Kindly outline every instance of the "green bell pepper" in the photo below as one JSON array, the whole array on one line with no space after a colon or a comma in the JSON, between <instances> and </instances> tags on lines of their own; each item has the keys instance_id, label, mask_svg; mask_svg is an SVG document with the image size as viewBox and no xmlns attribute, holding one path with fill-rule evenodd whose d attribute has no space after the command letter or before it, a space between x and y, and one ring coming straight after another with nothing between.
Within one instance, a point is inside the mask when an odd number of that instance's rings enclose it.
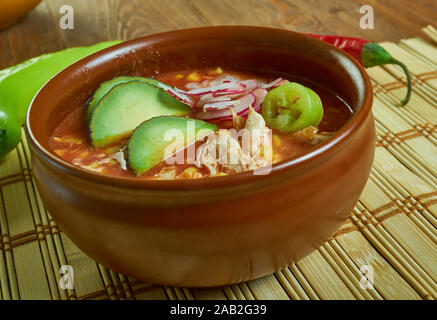
<instances>
[{"instance_id":1,"label":"green bell pepper","mask_svg":"<svg viewBox=\"0 0 437 320\"><path fill-rule=\"evenodd\" d=\"M322 103L318 95L312 90L297 83L292 82L281 86L272 90L266 95L262 108L262 114L267 124L271 127L284 132L295 132L303 129L309 126L317 126L321 121L323 117L323 108Z\"/></svg>"},{"instance_id":2,"label":"green bell pepper","mask_svg":"<svg viewBox=\"0 0 437 320\"><path fill-rule=\"evenodd\" d=\"M120 41L107 41L88 47L79 47L67 49L58 52L46 54L33 58L15 66L0 71L0 159L14 149L18 144L21 138L21 126L24 124L28 108L33 98L42 86L51 78L60 71L72 64L85 57L103 49L120 43Z\"/></svg>"}]
</instances>

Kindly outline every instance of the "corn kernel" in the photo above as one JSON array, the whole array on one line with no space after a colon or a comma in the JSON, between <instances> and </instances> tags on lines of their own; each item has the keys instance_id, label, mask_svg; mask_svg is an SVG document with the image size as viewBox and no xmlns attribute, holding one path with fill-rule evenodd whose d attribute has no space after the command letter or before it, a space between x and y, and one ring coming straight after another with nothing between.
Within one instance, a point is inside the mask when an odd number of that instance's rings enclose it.
<instances>
[{"instance_id":1,"label":"corn kernel","mask_svg":"<svg viewBox=\"0 0 437 320\"><path fill-rule=\"evenodd\" d=\"M218 172L220 173L216 173L215 175L211 175L214 177L225 176L229 175L223 172Z\"/></svg>"},{"instance_id":2,"label":"corn kernel","mask_svg":"<svg viewBox=\"0 0 437 320\"><path fill-rule=\"evenodd\" d=\"M199 82L201 79L200 75L196 72L193 72L188 75L187 74L186 80L188 81L195 82Z\"/></svg>"},{"instance_id":3,"label":"corn kernel","mask_svg":"<svg viewBox=\"0 0 437 320\"><path fill-rule=\"evenodd\" d=\"M53 151L59 156L61 156L65 155L66 151L67 150L61 149L57 149Z\"/></svg>"},{"instance_id":4,"label":"corn kernel","mask_svg":"<svg viewBox=\"0 0 437 320\"><path fill-rule=\"evenodd\" d=\"M98 159L101 159L106 158L107 155L104 153L99 153L94 156Z\"/></svg>"},{"instance_id":5,"label":"corn kernel","mask_svg":"<svg viewBox=\"0 0 437 320\"><path fill-rule=\"evenodd\" d=\"M261 157L265 159L265 160L272 161L274 157L274 152L272 147L268 146L261 146L260 149L260 153Z\"/></svg>"},{"instance_id":6,"label":"corn kernel","mask_svg":"<svg viewBox=\"0 0 437 320\"><path fill-rule=\"evenodd\" d=\"M100 164L98 162L94 162L90 164L89 167L93 169L96 169L100 167Z\"/></svg>"},{"instance_id":7,"label":"corn kernel","mask_svg":"<svg viewBox=\"0 0 437 320\"><path fill-rule=\"evenodd\" d=\"M53 140L57 142L62 142L63 140L61 138L57 137L53 137Z\"/></svg>"},{"instance_id":8,"label":"corn kernel","mask_svg":"<svg viewBox=\"0 0 437 320\"><path fill-rule=\"evenodd\" d=\"M179 175L179 177L177 178L184 179L194 179L201 178L202 176L202 175L198 170L197 168L191 167L186 169Z\"/></svg>"},{"instance_id":9,"label":"corn kernel","mask_svg":"<svg viewBox=\"0 0 437 320\"><path fill-rule=\"evenodd\" d=\"M173 77L177 80L179 80L184 78L184 75L182 74L177 74Z\"/></svg>"},{"instance_id":10,"label":"corn kernel","mask_svg":"<svg viewBox=\"0 0 437 320\"><path fill-rule=\"evenodd\" d=\"M110 167L111 166L115 166L119 164L120 163L116 160L115 159L111 159L109 162Z\"/></svg>"},{"instance_id":11,"label":"corn kernel","mask_svg":"<svg viewBox=\"0 0 437 320\"><path fill-rule=\"evenodd\" d=\"M170 167L165 167L156 175L159 181L160 180L172 180L176 179L176 167L172 167L174 166Z\"/></svg>"},{"instance_id":12,"label":"corn kernel","mask_svg":"<svg viewBox=\"0 0 437 320\"><path fill-rule=\"evenodd\" d=\"M85 151L81 153L80 152L79 157L83 159L89 155L89 152L87 151Z\"/></svg>"},{"instance_id":13,"label":"corn kernel","mask_svg":"<svg viewBox=\"0 0 437 320\"><path fill-rule=\"evenodd\" d=\"M78 144L77 145L83 144L83 140L79 138L73 137L69 137L71 138L65 138L64 137L63 142L74 144Z\"/></svg>"},{"instance_id":14,"label":"corn kernel","mask_svg":"<svg viewBox=\"0 0 437 320\"><path fill-rule=\"evenodd\" d=\"M224 71L223 70L221 67L217 67L216 69L208 70L207 73L209 75L219 75L223 74Z\"/></svg>"},{"instance_id":15,"label":"corn kernel","mask_svg":"<svg viewBox=\"0 0 437 320\"><path fill-rule=\"evenodd\" d=\"M274 134L272 137L273 146L278 148L282 147L282 140L278 135Z\"/></svg>"},{"instance_id":16,"label":"corn kernel","mask_svg":"<svg viewBox=\"0 0 437 320\"><path fill-rule=\"evenodd\" d=\"M106 148L104 151L105 154L108 155L114 154L118 152L121 149L118 147L109 147L111 148Z\"/></svg>"}]
</instances>

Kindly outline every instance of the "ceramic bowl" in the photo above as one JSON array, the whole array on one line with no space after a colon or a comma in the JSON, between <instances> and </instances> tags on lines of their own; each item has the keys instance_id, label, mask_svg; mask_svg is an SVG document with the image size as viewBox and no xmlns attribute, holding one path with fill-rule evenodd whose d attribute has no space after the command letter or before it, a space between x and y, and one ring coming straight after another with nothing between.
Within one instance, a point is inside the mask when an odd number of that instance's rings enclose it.
<instances>
[{"instance_id":1,"label":"ceramic bowl","mask_svg":"<svg viewBox=\"0 0 437 320\"><path fill-rule=\"evenodd\" d=\"M371 111L372 88L365 70L353 58L332 46L298 33L277 29L242 26L229 26L182 30L143 37L107 49L82 60L59 73L44 86L32 103L27 117L27 134L32 152L33 170L42 199L56 222L78 247L95 260L120 273L156 284L197 287L226 285L258 278L276 271L305 256L332 236L343 223L356 203L367 181L374 156L375 129ZM49 136L61 119L79 104L84 104L102 82L121 75L138 75L151 76L171 71L214 66L240 71L252 71L305 77L329 88L345 99L354 110L353 116L334 137L303 155L274 165L269 175L255 175L251 172L224 177L179 181L149 181L111 177L83 170L60 159L49 147Z\"/></svg>"}]
</instances>

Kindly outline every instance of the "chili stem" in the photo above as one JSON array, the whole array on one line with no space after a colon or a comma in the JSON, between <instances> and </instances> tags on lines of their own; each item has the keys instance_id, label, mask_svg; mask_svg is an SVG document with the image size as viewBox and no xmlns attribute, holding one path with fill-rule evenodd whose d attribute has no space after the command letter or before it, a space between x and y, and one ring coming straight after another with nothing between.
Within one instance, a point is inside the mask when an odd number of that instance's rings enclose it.
<instances>
[{"instance_id":1,"label":"chili stem","mask_svg":"<svg viewBox=\"0 0 437 320\"><path fill-rule=\"evenodd\" d=\"M408 86L407 94L405 98L401 100L401 106L402 106L406 105L409 101L411 96L412 86L411 74L405 64L400 61L396 59L392 58L390 62L391 64L395 64L401 67L405 73L406 74L407 88Z\"/></svg>"}]
</instances>

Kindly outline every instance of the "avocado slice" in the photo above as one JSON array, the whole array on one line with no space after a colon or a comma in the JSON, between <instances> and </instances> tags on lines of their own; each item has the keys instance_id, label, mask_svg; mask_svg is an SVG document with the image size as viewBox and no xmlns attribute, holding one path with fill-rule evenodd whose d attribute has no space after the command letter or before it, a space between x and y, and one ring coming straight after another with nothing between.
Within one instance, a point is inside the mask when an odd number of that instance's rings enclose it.
<instances>
[{"instance_id":1,"label":"avocado slice","mask_svg":"<svg viewBox=\"0 0 437 320\"><path fill-rule=\"evenodd\" d=\"M137 128L129 139L127 146L127 155L129 165L136 175L139 176L143 174L153 167L172 155L177 151L204 137L217 129L217 126L210 123L189 118L181 117L161 116L146 121Z\"/></svg>"},{"instance_id":2,"label":"avocado slice","mask_svg":"<svg viewBox=\"0 0 437 320\"><path fill-rule=\"evenodd\" d=\"M86 114L86 120L88 124L91 117L92 113L99 102L111 89L120 84L127 83L133 81L140 81L143 79L140 77L134 77L120 76L122 77L117 77L113 79L102 83L98 89L95 92L88 104Z\"/></svg>"},{"instance_id":3,"label":"avocado slice","mask_svg":"<svg viewBox=\"0 0 437 320\"><path fill-rule=\"evenodd\" d=\"M190 108L179 101L162 89L156 87L139 81L131 81L114 86L100 101L92 112L89 124L91 142L94 147L99 148L125 137L129 136L135 128L143 122L154 117L166 115L181 116L185 115L191 112Z\"/></svg>"},{"instance_id":4,"label":"avocado slice","mask_svg":"<svg viewBox=\"0 0 437 320\"><path fill-rule=\"evenodd\" d=\"M86 117L86 122L89 123L92 114L94 110L97 106L101 99L107 94L116 86L122 84L134 81L142 82L162 89L183 103L189 105L193 105L191 98L178 91L174 88L155 79L148 78L142 77L124 76L120 76L108 81L102 83L98 89L95 92L87 106Z\"/></svg>"}]
</instances>

